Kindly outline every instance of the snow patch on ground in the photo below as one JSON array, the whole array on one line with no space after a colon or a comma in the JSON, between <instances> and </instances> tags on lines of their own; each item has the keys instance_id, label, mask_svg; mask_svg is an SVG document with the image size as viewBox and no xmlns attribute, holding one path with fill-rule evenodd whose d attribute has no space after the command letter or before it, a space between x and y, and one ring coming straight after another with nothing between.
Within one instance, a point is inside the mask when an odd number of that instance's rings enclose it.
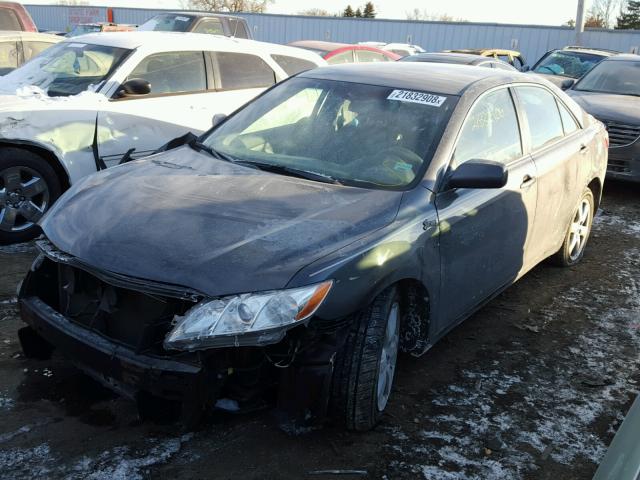
<instances>
[{"instance_id":1,"label":"snow patch on ground","mask_svg":"<svg viewBox=\"0 0 640 480\"><path fill-rule=\"evenodd\" d=\"M594 227L600 227L604 226L611 227L621 232L631 235L640 236L640 221L630 221L612 213L601 210L594 219Z\"/></svg>"},{"instance_id":2,"label":"snow patch on ground","mask_svg":"<svg viewBox=\"0 0 640 480\"><path fill-rule=\"evenodd\" d=\"M35 252L36 249L33 243L28 242L26 243L20 243L8 245L4 245L0 246L0 253L10 254L23 253L28 253Z\"/></svg>"},{"instance_id":3,"label":"snow patch on ground","mask_svg":"<svg viewBox=\"0 0 640 480\"><path fill-rule=\"evenodd\" d=\"M613 413L614 406L631 399L639 393L637 384L632 377L640 364L640 280L637 275L640 264L640 251L631 248L625 255L617 267L620 288L618 308L607 310L586 306L603 293L598 287L581 284L558 296L537 318L542 332L568 312L586 326L568 348L557 353L558 361L549 362L549 355L534 356L523 346L513 342L509 349L497 355L521 356L522 360L508 371L500 370L500 362L489 362L461 371L458 379L431 392L434 412L418 416L422 431L404 433L395 427L391 433L390 447L396 458L389 468L439 480L478 479L515 479L529 477L538 467L538 463L549 458L560 464L571 465L579 458L598 464L607 449L606 441L591 432L594 422ZM634 225L619 223L630 232L636 232ZM550 369L557 372L553 377L547 375ZM498 404L502 397L509 400Z\"/></svg>"},{"instance_id":4,"label":"snow patch on ground","mask_svg":"<svg viewBox=\"0 0 640 480\"><path fill-rule=\"evenodd\" d=\"M129 446L119 446L100 453L94 457L85 456L73 462L67 464L50 450L49 445L45 443L31 448L0 449L0 478L40 479L42 478L59 477L69 480L141 480L148 475L148 470L155 465L161 464L166 462L180 451L184 443L192 439L192 434L187 434L179 437L164 439L150 438L145 440L143 444L135 447ZM26 432L20 430L12 434L18 435Z\"/></svg>"},{"instance_id":5,"label":"snow patch on ground","mask_svg":"<svg viewBox=\"0 0 640 480\"><path fill-rule=\"evenodd\" d=\"M14 400L8 397L0 396L0 410L11 410L14 406Z\"/></svg>"}]
</instances>

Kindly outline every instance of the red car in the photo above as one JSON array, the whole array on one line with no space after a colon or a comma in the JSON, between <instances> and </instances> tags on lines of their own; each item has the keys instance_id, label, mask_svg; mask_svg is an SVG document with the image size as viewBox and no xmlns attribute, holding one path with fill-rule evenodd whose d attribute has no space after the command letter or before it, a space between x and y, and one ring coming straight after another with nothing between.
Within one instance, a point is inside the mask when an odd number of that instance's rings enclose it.
<instances>
[{"instance_id":1,"label":"red car","mask_svg":"<svg viewBox=\"0 0 640 480\"><path fill-rule=\"evenodd\" d=\"M0 2L0 30L5 31L15 31L38 32L36 26L31 17L23 5L13 2Z\"/></svg>"},{"instance_id":2,"label":"red car","mask_svg":"<svg viewBox=\"0 0 640 480\"><path fill-rule=\"evenodd\" d=\"M291 46L302 48L316 52L330 64L353 63L371 62L394 61L399 60L400 56L391 52L365 45L359 45L320 41L297 41L288 44Z\"/></svg>"}]
</instances>

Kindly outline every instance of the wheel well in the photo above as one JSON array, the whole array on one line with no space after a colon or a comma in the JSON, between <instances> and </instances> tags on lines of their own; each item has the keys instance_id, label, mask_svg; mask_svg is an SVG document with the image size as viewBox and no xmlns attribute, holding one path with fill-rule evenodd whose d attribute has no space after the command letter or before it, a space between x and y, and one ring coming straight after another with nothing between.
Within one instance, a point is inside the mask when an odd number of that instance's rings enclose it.
<instances>
[{"instance_id":1,"label":"wheel well","mask_svg":"<svg viewBox=\"0 0 640 480\"><path fill-rule=\"evenodd\" d=\"M594 198L594 214L598 210L601 199L602 189L602 184L599 178L594 178L587 187L592 191Z\"/></svg>"},{"instance_id":2,"label":"wheel well","mask_svg":"<svg viewBox=\"0 0 640 480\"><path fill-rule=\"evenodd\" d=\"M430 345L429 341L430 337L430 323L431 313L430 308L431 304L428 290L420 281L413 279L404 279L396 283L401 302L402 312L401 346L402 351L411 353L417 356L421 355L426 352Z\"/></svg>"},{"instance_id":3,"label":"wheel well","mask_svg":"<svg viewBox=\"0 0 640 480\"><path fill-rule=\"evenodd\" d=\"M70 186L70 183L68 175L57 156L51 151L39 146L26 143L20 143L0 142L0 147L10 147L25 150L44 158L54 170L59 181L62 191L66 191Z\"/></svg>"}]
</instances>

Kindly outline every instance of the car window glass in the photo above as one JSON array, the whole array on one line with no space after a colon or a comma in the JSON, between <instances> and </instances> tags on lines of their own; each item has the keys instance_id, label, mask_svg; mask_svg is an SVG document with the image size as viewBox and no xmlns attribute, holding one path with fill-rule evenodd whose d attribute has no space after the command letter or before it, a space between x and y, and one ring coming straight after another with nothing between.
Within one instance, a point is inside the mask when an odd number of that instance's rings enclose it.
<instances>
[{"instance_id":1,"label":"car window glass","mask_svg":"<svg viewBox=\"0 0 640 480\"><path fill-rule=\"evenodd\" d=\"M230 35L237 38L250 38L244 24L241 20L230 18L229 21Z\"/></svg>"},{"instance_id":2,"label":"car window glass","mask_svg":"<svg viewBox=\"0 0 640 480\"><path fill-rule=\"evenodd\" d=\"M218 151L237 159L309 172L315 176L329 176L343 182L369 188L403 188L421 177L440 139L457 100L455 96L396 89L380 86L298 77L282 83L250 103L211 132L204 142Z\"/></svg>"},{"instance_id":3,"label":"car window glass","mask_svg":"<svg viewBox=\"0 0 640 480\"><path fill-rule=\"evenodd\" d=\"M582 52L564 51L560 50L551 53L542 59L535 65L533 70L538 73L553 75L561 75L577 79L582 76L602 60L603 56Z\"/></svg>"},{"instance_id":4,"label":"car window glass","mask_svg":"<svg viewBox=\"0 0 640 480\"><path fill-rule=\"evenodd\" d=\"M271 58L290 76L298 73L304 71L316 68L316 64L310 61L294 57L283 55L271 55Z\"/></svg>"},{"instance_id":5,"label":"car window glass","mask_svg":"<svg viewBox=\"0 0 640 480\"><path fill-rule=\"evenodd\" d=\"M146 79L151 85L151 94L160 94L199 91L207 90L205 66L203 52L184 51L182 52L169 52L154 54L144 58L126 79Z\"/></svg>"},{"instance_id":6,"label":"car window glass","mask_svg":"<svg viewBox=\"0 0 640 480\"><path fill-rule=\"evenodd\" d=\"M353 50L348 50L343 52L342 52L332 56L326 60L328 63L333 65L335 64L354 63Z\"/></svg>"},{"instance_id":7,"label":"car window glass","mask_svg":"<svg viewBox=\"0 0 640 480\"><path fill-rule=\"evenodd\" d=\"M150 19L138 27L137 30L146 31L164 31L187 32L197 17L180 14L160 14Z\"/></svg>"},{"instance_id":8,"label":"car window glass","mask_svg":"<svg viewBox=\"0 0 640 480\"><path fill-rule=\"evenodd\" d=\"M574 117L570 113L566 107L558 100L557 103L560 113L565 135L568 135L576 131L580 128Z\"/></svg>"},{"instance_id":9,"label":"car window glass","mask_svg":"<svg viewBox=\"0 0 640 480\"><path fill-rule=\"evenodd\" d=\"M13 10L6 8L0 8L0 30L9 31L21 31L22 27L16 14Z\"/></svg>"},{"instance_id":10,"label":"car window glass","mask_svg":"<svg viewBox=\"0 0 640 480\"><path fill-rule=\"evenodd\" d=\"M53 45L53 43L33 41L27 41L23 43L23 48L24 62L28 61L45 50Z\"/></svg>"},{"instance_id":11,"label":"car window glass","mask_svg":"<svg viewBox=\"0 0 640 480\"><path fill-rule=\"evenodd\" d=\"M497 59L498 59L504 62L509 63L511 62L511 58L507 55L497 55Z\"/></svg>"},{"instance_id":12,"label":"car window glass","mask_svg":"<svg viewBox=\"0 0 640 480\"><path fill-rule=\"evenodd\" d=\"M357 62L382 62L387 61L388 57L380 53L366 50L356 50Z\"/></svg>"},{"instance_id":13,"label":"car window glass","mask_svg":"<svg viewBox=\"0 0 640 480\"><path fill-rule=\"evenodd\" d=\"M265 130L270 128L291 125L309 118L313 112L321 93L321 89L317 88L306 88L291 97L287 102L280 104L249 126L243 133L248 133Z\"/></svg>"},{"instance_id":14,"label":"car window glass","mask_svg":"<svg viewBox=\"0 0 640 480\"><path fill-rule=\"evenodd\" d=\"M261 88L270 86L275 83L275 73L265 61L256 55L222 52L218 52L216 55L220 78L221 88L227 90L249 88Z\"/></svg>"},{"instance_id":15,"label":"car window glass","mask_svg":"<svg viewBox=\"0 0 640 480\"><path fill-rule=\"evenodd\" d=\"M6 74L8 72L16 68L17 68L18 54L17 45L15 41L11 41L7 42L0 42L0 75Z\"/></svg>"},{"instance_id":16,"label":"car window glass","mask_svg":"<svg viewBox=\"0 0 640 480\"><path fill-rule=\"evenodd\" d=\"M506 163L521 156L522 152L521 140L518 122L511 96L507 89L500 89L483 97L473 106L466 119L458 140L454 155L454 162L456 166L470 160L488 160Z\"/></svg>"},{"instance_id":17,"label":"car window glass","mask_svg":"<svg viewBox=\"0 0 640 480\"><path fill-rule=\"evenodd\" d=\"M535 150L543 147L564 135L562 123L554 95L542 88L534 87L517 87L518 97L528 120L529 129L531 137L532 147Z\"/></svg>"},{"instance_id":18,"label":"car window glass","mask_svg":"<svg viewBox=\"0 0 640 480\"><path fill-rule=\"evenodd\" d=\"M224 32L222 24L220 20L215 18L201 20L192 31L194 33L198 33L220 35L224 35Z\"/></svg>"},{"instance_id":19,"label":"car window glass","mask_svg":"<svg viewBox=\"0 0 640 480\"><path fill-rule=\"evenodd\" d=\"M607 60L600 63L584 76L575 86L573 90L616 94L623 95L640 96L640 61L634 60L615 60L611 61Z\"/></svg>"}]
</instances>

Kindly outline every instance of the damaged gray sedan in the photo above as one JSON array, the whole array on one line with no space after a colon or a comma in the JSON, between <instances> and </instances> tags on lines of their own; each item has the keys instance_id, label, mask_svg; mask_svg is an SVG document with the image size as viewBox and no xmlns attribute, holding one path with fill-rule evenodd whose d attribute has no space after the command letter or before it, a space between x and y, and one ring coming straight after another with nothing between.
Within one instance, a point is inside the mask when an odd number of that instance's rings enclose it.
<instances>
[{"instance_id":1,"label":"damaged gray sedan","mask_svg":"<svg viewBox=\"0 0 640 480\"><path fill-rule=\"evenodd\" d=\"M20 288L19 305L26 327L19 332L25 355L46 359L56 348L92 377L138 402L142 413L153 411L157 404L180 406L183 421L193 426L219 399L244 411L274 402L290 418L317 422L331 415L351 429L366 430L376 425L390 398L399 350L420 356L451 329L547 257L566 267L581 261L601 194L607 159L607 131L561 91L534 76L475 67L417 63L335 66L306 72L277 85L200 137L176 148L93 175L72 187L40 222L45 236L36 242L41 252Z\"/></svg>"}]
</instances>

